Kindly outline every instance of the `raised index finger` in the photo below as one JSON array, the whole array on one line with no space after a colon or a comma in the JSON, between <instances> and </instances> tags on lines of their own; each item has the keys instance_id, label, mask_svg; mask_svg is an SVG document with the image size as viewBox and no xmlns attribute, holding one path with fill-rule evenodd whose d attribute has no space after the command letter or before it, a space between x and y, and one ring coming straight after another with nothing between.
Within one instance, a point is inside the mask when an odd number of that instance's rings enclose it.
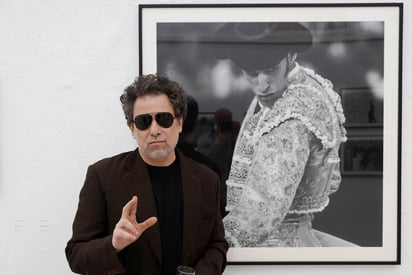
<instances>
[{"instance_id":1,"label":"raised index finger","mask_svg":"<svg viewBox=\"0 0 412 275\"><path fill-rule=\"evenodd\" d=\"M138 200L136 196L132 196L134 197L123 207L122 212L122 218L127 218L127 219L131 216L135 218L136 217L137 207L137 202Z\"/></svg>"}]
</instances>

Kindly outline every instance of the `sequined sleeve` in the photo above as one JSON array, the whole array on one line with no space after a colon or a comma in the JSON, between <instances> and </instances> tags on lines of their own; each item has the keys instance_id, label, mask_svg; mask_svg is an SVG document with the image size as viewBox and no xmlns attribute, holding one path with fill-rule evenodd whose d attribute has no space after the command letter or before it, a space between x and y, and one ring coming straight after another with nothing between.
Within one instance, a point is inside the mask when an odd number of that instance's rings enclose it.
<instances>
[{"instance_id":1,"label":"sequined sleeve","mask_svg":"<svg viewBox=\"0 0 412 275\"><path fill-rule=\"evenodd\" d=\"M288 211L304 172L306 162L310 152L310 140L314 137L299 120L288 120L272 130L261 138L257 146L245 187L239 202L224 220L227 238L232 246L257 246L278 229Z\"/></svg>"}]
</instances>

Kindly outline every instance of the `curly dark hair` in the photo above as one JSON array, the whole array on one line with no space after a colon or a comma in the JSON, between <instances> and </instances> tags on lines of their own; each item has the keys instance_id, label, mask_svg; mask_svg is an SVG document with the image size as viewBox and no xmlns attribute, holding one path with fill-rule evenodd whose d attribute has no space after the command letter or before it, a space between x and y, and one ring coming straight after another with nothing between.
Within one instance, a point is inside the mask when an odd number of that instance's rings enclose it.
<instances>
[{"instance_id":1,"label":"curly dark hair","mask_svg":"<svg viewBox=\"0 0 412 275\"><path fill-rule=\"evenodd\" d=\"M133 123L133 109L136 99L148 95L158 95L165 94L169 99L173 107L174 115L178 118L186 116L186 94L182 88L175 82L169 79L165 76L151 74L138 76L134 80L134 82L124 89L123 93L120 97L120 99L125 117L129 126Z\"/></svg>"}]
</instances>

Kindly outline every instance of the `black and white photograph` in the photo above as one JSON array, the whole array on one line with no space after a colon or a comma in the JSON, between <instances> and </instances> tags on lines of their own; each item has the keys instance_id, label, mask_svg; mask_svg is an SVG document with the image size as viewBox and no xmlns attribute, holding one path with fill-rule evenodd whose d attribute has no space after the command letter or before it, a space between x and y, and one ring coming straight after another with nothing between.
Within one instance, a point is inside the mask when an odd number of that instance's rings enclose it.
<instances>
[{"instance_id":1,"label":"black and white photograph","mask_svg":"<svg viewBox=\"0 0 412 275\"><path fill-rule=\"evenodd\" d=\"M228 260L231 264L253 263L396 263L399 259L398 213L399 187L399 143L400 63L401 28L399 8L396 4L320 5L252 5L139 5L139 38L140 74L155 71L179 83L187 93L194 107L188 109L192 124L184 135L188 146L195 150L210 167L217 172L221 180L221 208L226 238L229 243Z\"/></svg>"}]
</instances>

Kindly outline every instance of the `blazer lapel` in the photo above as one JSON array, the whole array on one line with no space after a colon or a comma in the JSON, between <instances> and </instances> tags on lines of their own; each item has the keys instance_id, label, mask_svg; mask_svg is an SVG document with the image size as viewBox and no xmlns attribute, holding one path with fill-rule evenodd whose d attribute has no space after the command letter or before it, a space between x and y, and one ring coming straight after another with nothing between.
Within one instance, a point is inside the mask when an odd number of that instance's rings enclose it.
<instances>
[{"instance_id":1,"label":"blazer lapel","mask_svg":"<svg viewBox=\"0 0 412 275\"><path fill-rule=\"evenodd\" d=\"M131 197L136 195L138 197L137 216L137 220L139 223L150 217L155 216L157 217L157 210L154 196L147 168L140 156L137 149L126 162L125 166L127 170L124 176L124 183ZM157 259L161 262L161 251L160 230L157 222L155 225L144 232L141 237L147 241L152 249Z\"/></svg>"},{"instance_id":2,"label":"blazer lapel","mask_svg":"<svg viewBox=\"0 0 412 275\"><path fill-rule=\"evenodd\" d=\"M183 220L183 263L187 262L187 258L192 250L193 250L196 243L196 234L200 220L201 202L201 181L194 172L190 164L186 160L183 154L178 150L179 157L181 173L183 192L184 201Z\"/></svg>"}]
</instances>

